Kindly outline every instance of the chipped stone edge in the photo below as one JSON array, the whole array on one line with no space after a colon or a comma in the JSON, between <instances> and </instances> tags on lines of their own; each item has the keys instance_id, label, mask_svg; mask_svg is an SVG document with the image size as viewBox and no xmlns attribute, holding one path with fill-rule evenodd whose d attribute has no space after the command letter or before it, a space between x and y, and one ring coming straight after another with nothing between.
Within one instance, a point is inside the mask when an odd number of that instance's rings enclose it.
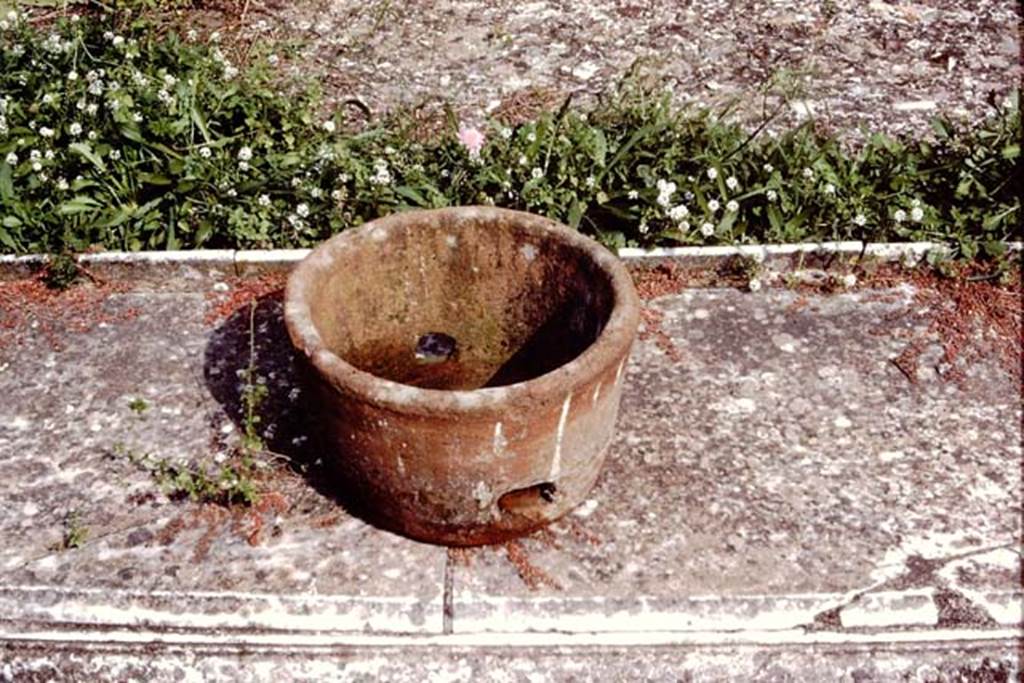
<instances>
[{"instance_id":1,"label":"chipped stone edge","mask_svg":"<svg viewBox=\"0 0 1024 683\"><path fill-rule=\"evenodd\" d=\"M814 627L817 615L839 608L843 630L900 627L935 627L939 621L933 589L869 593L850 604L850 594L751 595L734 598L702 597L674 598L520 598L455 596L453 633L497 632L622 632L645 631L685 632L690 631L776 631ZM1024 604L1024 591L990 591L983 594L988 604ZM1021 615L1005 609L991 614L997 625L1003 627L1020 627Z\"/></svg>"},{"instance_id":2,"label":"chipped stone edge","mask_svg":"<svg viewBox=\"0 0 1024 683\"><path fill-rule=\"evenodd\" d=\"M417 634L441 633L442 621L441 595L429 600L411 597L324 595L287 595L235 592L139 591L110 589L66 588L50 585L0 586L0 614L4 614L0 630L46 627L53 629L114 629L123 628L147 630L251 631L338 632Z\"/></svg>"},{"instance_id":3,"label":"chipped stone edge","mask_svg":"<svg viewBox=\"0 0 1024 683\"><path fill-rule=\"evenodd\" d=\"M252 275L289 269L309 254L310 249L278 249L274 250L212 250L92 253L79 256L79 262L97 275L149 274L165 277L168 270L179 271L186 277L236 275ZM617 250L619 257L628 261L641 261L667 259L698 264L715 262L739 256L756 258L775 263L780 262L803 263L807 260L833 259L837 257L869 257L884 261L895 261L909 258L922 259L932 252L946 254L949 250L944 244L929 242L887 243L866 243L858 241L814 243L641 249L625 248ZM44 266L49 257L43 254L22 255L0 255L0 279L13 279L26 276ZM1024 251L1024 242L1011 242L1006 244L1010 251Z\"/></svg>"}]
</instances>

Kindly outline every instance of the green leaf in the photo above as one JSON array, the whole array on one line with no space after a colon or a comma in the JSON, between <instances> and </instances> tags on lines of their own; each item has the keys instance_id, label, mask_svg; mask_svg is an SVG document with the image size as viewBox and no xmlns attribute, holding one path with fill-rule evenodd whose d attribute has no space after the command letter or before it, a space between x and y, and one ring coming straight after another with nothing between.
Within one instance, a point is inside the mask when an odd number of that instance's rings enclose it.
<instances>
[{"instance_id":1,"label":"green leaf","mask_svg":"<svg viewBox=\"0 0 1024 683\"><path fill-rule=\"evenodd\" d=\"M574 199L569 208L567 221L569 227L575 230L578 230L585 208L584 204L577 199Z\"/></svg>"},{"instance_id":2,"label":"green leaf","mask_svg":"<svg viewBox=\"0 0 1024 683\"><path fill-rule=\"evenodd\" d=\"M3 223L4 227L0 227L0 243L1 243L13 251L18 251L18 246L16 242L6 230L7 224L7 218L5 218Z\"/></svg>"},{"instance_id":3,"label":"green leaf","mask_svg":"<svg viewBox=\"0 0 1024 683\"><path fill-rule=\"evenodd\" d=\"M95 211L102 206L99 202L88 196L84 195L79 195L61 204L58 208L58 212L62 215L73 215Z\"/></svg>"},{"instance_id":4,"label":"green leaf","mask_svg":"<svg viewBox=\"0 0 1024 683\"><path fill-rule=\"evenodd\" d=\"M407 186L397 186L395 189L396 194L409 200L419 207L427 207L431 205L418 191L411 187Z\"/></svg>"},{"instance_id":5,"label":"green leaf","mask_svg":"<svg viewBox=\"0 0 1024 683\"><path fill-rule=\"evenodd\" d=\"M1005 159L1012 160L1017 158L1020 154L1020 145L1015 143L1004 147L1001 151L1001 156Z\"/></svg>"},{"instance_id":6,"label":"green leaf","mask_svg":"<svg viewBox=\"0 0 1024 683\"><path fill-rule=\"evenodd\" d=\"M70 143L69 148L92 163L100 172L106 172L106 167L103 161L92 149L88 143L79 143Z\"/></svg>"},{"instance_id":7,"label":"green leaf","mask_svg":"<svg viewBox=\"0 0 1024 683\"><path fill-rule=\"evenodd\" d=\"M0 199L3 199L5 203L12 201L15 196L12 178L12 169L10 165L5 162L0 162Z\"/></svg>"}]
</instances>

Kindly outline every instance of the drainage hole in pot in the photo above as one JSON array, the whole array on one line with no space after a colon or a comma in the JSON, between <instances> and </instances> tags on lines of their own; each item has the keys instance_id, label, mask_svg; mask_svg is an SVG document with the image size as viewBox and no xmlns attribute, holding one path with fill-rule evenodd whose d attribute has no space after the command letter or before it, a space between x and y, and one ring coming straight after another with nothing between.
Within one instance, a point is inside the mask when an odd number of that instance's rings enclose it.
<instances>
[{"instance_id":1,"label":"drainage hole in pot","mask_svg":"<svg viewBox=\"0 0 1024 683\"><path fill-rule=\"evenodd\" d=\"M427 364L444 362L455 356L457 349L457 343L454 337L440 332L429 332L419 337L415 350L415 356L418 362Z\"/></svg>"},{"instance_id":2,"label":"drainage hole in pot","mask_svg":"<svg viewBox=\"0 0 1024 683\"><path fill-rule=\"evenodd\" d=\"M530 517L539 515L543 516L546 507L556 499L557 493L557 486L552 482L544 482L529 487L518 489L508 492L501 496L498 502L499 509L507 513L517 514Z\"/></svg>"}]
</instances>

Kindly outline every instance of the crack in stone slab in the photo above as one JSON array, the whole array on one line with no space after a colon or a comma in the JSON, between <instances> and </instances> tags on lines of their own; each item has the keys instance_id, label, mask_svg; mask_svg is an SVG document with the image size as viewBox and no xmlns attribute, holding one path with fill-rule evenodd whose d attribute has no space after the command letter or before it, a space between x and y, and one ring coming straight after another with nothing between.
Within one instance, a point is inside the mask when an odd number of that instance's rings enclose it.
<instances>
[{"instance_id":1,"label":"crack in stone slab","mask_svg":"<svg viewBox=\"0 0 1024 683\"><path fill-rule=\"evenodd\" d=\"M819 612L810 623L803 627L806 632L844 629L841 613L861 602L867 596L887 591L908 596L919 589L935 588L932 599L938 612L937 627L997 627L999 623L986 608L960 590L949 585L955 582L939 575L942 569L953 562L1003 549L1009 549L1020 554L1020 550L1013 542L992 546L988 546L938 558L927 558L917 554L907 556L903 563L903 573L891 578L884 578L865 588L855 590L846 594L840 604Z\"/></svg>"}]
</instances>

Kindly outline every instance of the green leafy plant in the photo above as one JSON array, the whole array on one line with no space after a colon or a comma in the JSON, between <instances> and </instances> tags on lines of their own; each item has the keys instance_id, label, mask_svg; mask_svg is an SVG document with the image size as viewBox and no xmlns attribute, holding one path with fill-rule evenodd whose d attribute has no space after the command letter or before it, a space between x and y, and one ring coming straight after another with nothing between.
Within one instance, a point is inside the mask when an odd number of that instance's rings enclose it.
<instances>
[{"instance_id":1,"label":"green leafy plant","mask_svg":"<svg viewBox=\"0 0 1024 683\"><path fill-rule=\"evenodd\" d=\"M956 257L998 255L1007 239L1020 239L1020 111L1018 93L992 104L991 116L972 128L937 119L931 136L918 138L871 134L855 145L818 133L812 122L772 136L769 117L752 131L729 122L729 112L675 107L666 95L628 79L586 108L571 103L514 126L490 119L476 127L460 124L449 110L426 126L419 111L400 111L365 125L324 111L314 86L287 82L275 70L275 59L257 46L247 64L234 64L215 41L139 25L123 26L113 17L60 21L44 34L17 16L0 28L0 249L13 253L218 247L308 247L336 232L398 210L477 203L502 206L544 214L596 237L611 247L766 243L856 239L876 241L930 240L947 243Z\"/></svg>"},{"instance_id":2,"label":"green leafy plant","mask_svg":"<svg viewBox=\"0 0 1024 683\"><path fill-rule=\"evenodd\" d=\"M65 550L79 548L85 544L89 532L88 528L81 523L79 512L76 510L71 510L65 515L63 536L60 545L60 549Z\"/></svg>"},{"instance_id":3,"label":"green leafy plant","mask_svg":"<svg viewBox=\"0 0 1024 683\"><path fill-rule=\"evenodd\" d=\"M140 397L136 397L131 400L129 404L129 409L138 416L143 416L149 407L149 403Z\"/></svg>"},{"instance_id":4,"label":"green leafy plant","mask_svg":"<svg viewBox=\"0 0 1024 683\"><path fill-rule=\"evenodd\" d=\"M74 256L66 252L62 252L51 256L43 272L43 282L49 289L64 290L69 288L80 280L81 270Z\"/></svg>"},{"instance_id":5,"label":"green leafy plant","mask_svg":"<svg viewBox=\"0 0 1024 683\"><path fill-rule=\"evenodd\" d=\"M133 464L148 472L164 493L171 498L187 498L194 502L227 505L237 504L252 505L259 501L259 489L253 477L253 464L243 461L229 462L216 466L173 463L166 458L156 458L147 453L139 453L117 443L114 447L114 454L126 458Z\"/></svg>"}]
</instances>

